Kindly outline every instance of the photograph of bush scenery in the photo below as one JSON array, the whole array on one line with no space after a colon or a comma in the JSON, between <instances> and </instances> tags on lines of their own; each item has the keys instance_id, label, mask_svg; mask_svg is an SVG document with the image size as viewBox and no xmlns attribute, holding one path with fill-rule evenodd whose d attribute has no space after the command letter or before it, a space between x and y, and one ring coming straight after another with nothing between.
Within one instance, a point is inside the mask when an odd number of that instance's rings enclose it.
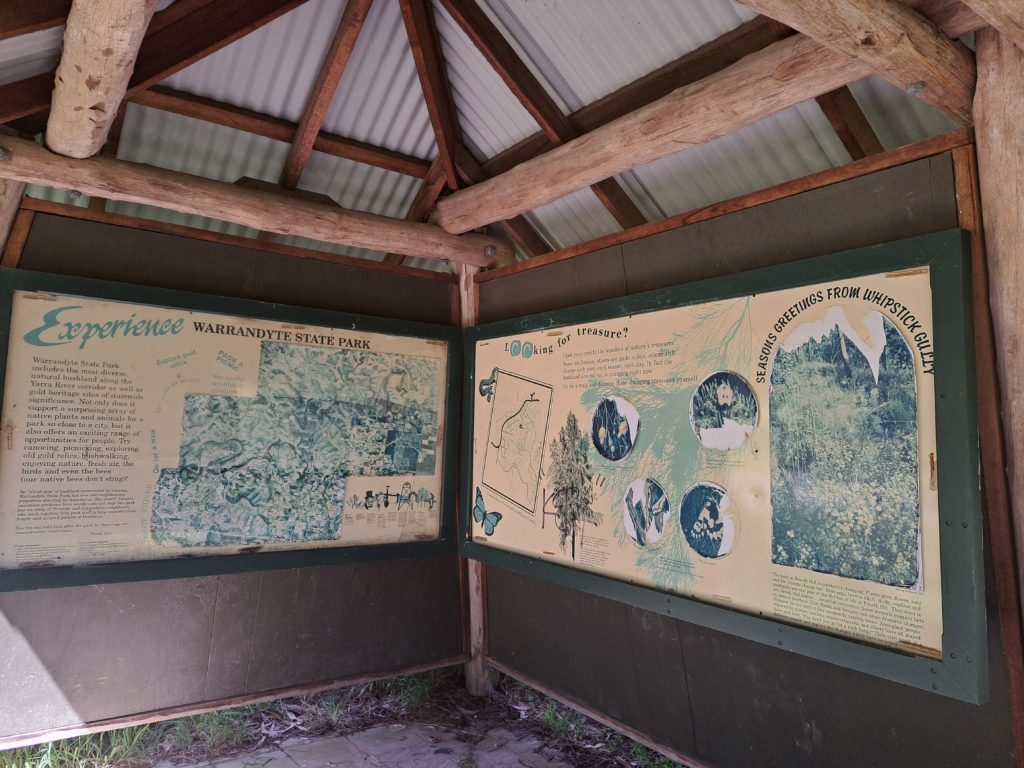
<instances>
[{"instance_id":1,"label":"photograph of bush scenery","mask_svg":"<svg viewBox=\"0 0 1024 768\"><path fill-rule=\"evenodd\" d=\"M859 323L868 330L867 340L861 338L837 307L813 334L804 329L797 344L782 343L771 376L770 413L772 549L774 563L902 587L913 587L919 581L919 490L916 387L912 350L893 324L876 312L868 313Z\"/></svg>"}]
</instances>

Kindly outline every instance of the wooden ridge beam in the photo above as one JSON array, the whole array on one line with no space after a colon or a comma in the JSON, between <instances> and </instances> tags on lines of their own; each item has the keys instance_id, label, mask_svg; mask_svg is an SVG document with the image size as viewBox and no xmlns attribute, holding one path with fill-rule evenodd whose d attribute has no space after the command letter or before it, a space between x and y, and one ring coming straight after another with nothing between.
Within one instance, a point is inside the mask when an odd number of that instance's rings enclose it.
<instances>
[{"instance_id":1,"label":"wooden ridge beam","mask_svg":"<svg viewBox=\"0 0 1024 768\"><path fill-rule=\"evenodd\" d=\"M545 88L486 14L474 0L441 0L443 6L469 38L524 107L536 120L549 140L556 145L576 138L579 133ZM599 200L624 229L645 223L647 219L619 183L613 179L604 179L591 187Z\"/></svg>"},{"instance_id":2,"label":"wooden ridge beam","mask_svg":"<svg viewBox=\"0 0 1024 768\"><path fill-rule=\"evenodd\" d=\"M58 26L63 23L68 15L72 0L5 0L0 5L0 40Z\"/></svg>"},{"instance_id":3,"label":"wooden ridge beam","mask_svg":"<svg viewBox=\"0 0 1024 768\"><path fill-rule=\"evenodd\" d=\"M316 79L287 157L281 177L281 185L287 189L295 189L308 160L328 109L342 77L370 9L372 0L348 0L331 44Z\"/></svg>"},{"instance_id":4,"label":"wooden ridge beam","mask_svg":"<svg viewBox=\"0 0 1024 768\"><path fill-rule=\"evenodd\" d=\"M971 110L976 74L973 54L961 43L950 40L940 34L934 25L918 13L894 0L743 0L745 5L783 23L836 50L860 61L874 72L929 104L967 124L971 123Z\"/></svg>"},{"instance_id":5,"label":"wooden ridge beam","mask_svg":"<svg viewBox=\"0 0 1024 768\"><path fill-rule=\"evenodd\" d=\"M963 0L964 4L1020 48L1024 50L1024 4L1019 0Z\"/></svg>"},{"instance_id":6,"label":"wooden ridge beam","mask_svg":"<svg viewBox=\"0 0 1024 768\"><path fill-rule=\"evenodd\" d=\"M437 30L431 0L399 0L405 26L438 149L449 187L455 190L458 186L458 178L455 166L455 153L462 140L446 71L441 42Z\"/></svg>"},{"instance_id":7,"label":"wooden ridge beam","mask_svg":"<svg viewBox=\"0 0 1024 768\"><path fill-rule=\"evenodd\" d=\"M129 99L133 103L252 133L283 142L292 142L298 127L295 123L222 102L158 85L135 94ZM392 150L321 131L314 140L313 150L418 178L425 178L431 165L429 161Z\"/></svg>"},{"instance_id":8,"label":"wooden ridge beam","mask_svg":"<svg viewBox=\"0 0 1024 768\"><path fill-rule=\"evenodd\" d=\"M434 225L414 223L368 213L345 210L294 199L281 195L243 189L230 184L163 169L99 157L83 160L56 155L30 140L0 136L0 178L73 190L110 199L155 206L194 215L207 216L282 235L297 235L331 243L487 267L500 258L509 258L513 252L510 245L494 238L476 234L454 237Z\"/></svg>"},{"instance_id":9,"label":"wooden ridge beam","mask_svg":"<svg viewBox=\"0 0 1024 768\"><path fill-rule=\"evenodd\" d=\"M143 42L126 92L130 96L162 80L303 4L305 0L179 0L154 16ZM45 127L55 75L50 72L0 87L0 124L19 120L15 126L24 133L33 134L41 132Z\"/></svg>"},{"instance_id":10,"label":"wooden ridge beam","mask_svg":"<svg viewBox=\"0 0 1024 768\"><path fill-rule=\"evenodd\" d=\"M863 77L869 70L860 62L799 34L748 56L724 70L675 91L649 105L469 189L457 192L438 203L437 222L449 232L465 232L492 222L516 216L633 167L718 138L782 110Z\"/></svg>"},{"instance_id":11,"label":"wooden ridge beam","mask_svg":"<svg viewBox=\"0 0 1024 768\"><path fill-rule=\"evenodd\" d=\"M61 58L57 68L45 138L48 147L59 154L80 158L91 157L103 147L124 97L146 31L158 0L121 0L97 3L86 0L74 0L66 24Z\"/></svg>"}]
</instances>

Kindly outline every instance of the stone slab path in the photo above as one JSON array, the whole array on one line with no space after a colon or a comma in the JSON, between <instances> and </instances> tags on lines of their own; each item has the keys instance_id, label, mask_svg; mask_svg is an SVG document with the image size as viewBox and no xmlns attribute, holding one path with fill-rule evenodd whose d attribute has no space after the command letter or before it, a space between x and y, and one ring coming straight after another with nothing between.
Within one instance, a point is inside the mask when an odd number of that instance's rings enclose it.
<instances>
[{"instance_id":1,"label":"stone slab path","mask_svg":"<svg viewBox=\"0 0 1024 768\"><path fill-rule=\"evenodd\" d=\"M345 736L336 736L308 739L290 739L273 748L256 751L242 755L193 764L195 768L570 768L557 753L534 736L517 736L503 728L492 729L482 740L460 740L460 734L440 727L415 725L383 725ZM183 768L182 764L162 762L154 768Z\"/></svg>"}]
</instances>

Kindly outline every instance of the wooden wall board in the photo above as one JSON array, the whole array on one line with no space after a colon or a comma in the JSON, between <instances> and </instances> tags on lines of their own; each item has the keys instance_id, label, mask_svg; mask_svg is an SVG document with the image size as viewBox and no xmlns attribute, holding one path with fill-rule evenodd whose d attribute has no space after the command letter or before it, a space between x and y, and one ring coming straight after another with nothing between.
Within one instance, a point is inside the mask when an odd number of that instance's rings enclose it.
<instances>
[{"instance_id":1,"label":"wooden wall board","mask_svg":"<svg viewBox=\"0 0 1024 768\"><path fill-rule=\"evenodd\" d=\"M405 319L450 324L450 307L447 283L308 260L177 236L37 213L19 265L26 269L224 295L328 309L343 306L349 311L382 316L394 311Z\"/></svg>"}]
</instances>

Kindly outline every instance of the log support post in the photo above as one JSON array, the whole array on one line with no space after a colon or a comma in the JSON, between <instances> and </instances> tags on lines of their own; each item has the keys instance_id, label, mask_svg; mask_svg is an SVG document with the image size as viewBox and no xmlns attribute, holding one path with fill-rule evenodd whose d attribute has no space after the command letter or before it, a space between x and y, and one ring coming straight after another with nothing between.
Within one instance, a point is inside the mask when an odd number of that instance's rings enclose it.
<instances>
[{"instance_id":1,"label":"log support post","mask_svg":"<svg viewBox=\"0 0 1024 768\"><path fill-rule=\"evenodd\" d=\"M979 31L976 39L979 81L974 105L984 234L988 261L990 301L994 331L996 359L1001 396L1001 418L1005 436L1005 468L1007 473L1016 551L1018 590L1024 585L1024 572L1019 568L1024 559L1024 454L1024 331L1020 320L1024 309L1024 263L1021 252L1024 241L1024 135L1020 128L1024 123L1024 51L992 28Z\"/></svg>"},{"instance_id":2,"label":"log support post","mask_svg":"<svg viewBox=\"0 0 1024 768\"><path fill-rule=\"evenodd\" d=\"M486 570L483 563L473 560L461 560L464 570L463 584L466 592L464 604L468 610L468 633L467 660L465 672L467 689L473 696L484 696L492 689L497 681L497 672L488 666L486 658L487 647L486 640ZM477 325L479 318L479 285L474 279L480 268L471 265L459 264L454 266L458 277L459 319L462 328ZM469 499L461 499L462 504L472 503ZM466 532L460 531L460 537Z\"/></svg>"}]
</instances>

